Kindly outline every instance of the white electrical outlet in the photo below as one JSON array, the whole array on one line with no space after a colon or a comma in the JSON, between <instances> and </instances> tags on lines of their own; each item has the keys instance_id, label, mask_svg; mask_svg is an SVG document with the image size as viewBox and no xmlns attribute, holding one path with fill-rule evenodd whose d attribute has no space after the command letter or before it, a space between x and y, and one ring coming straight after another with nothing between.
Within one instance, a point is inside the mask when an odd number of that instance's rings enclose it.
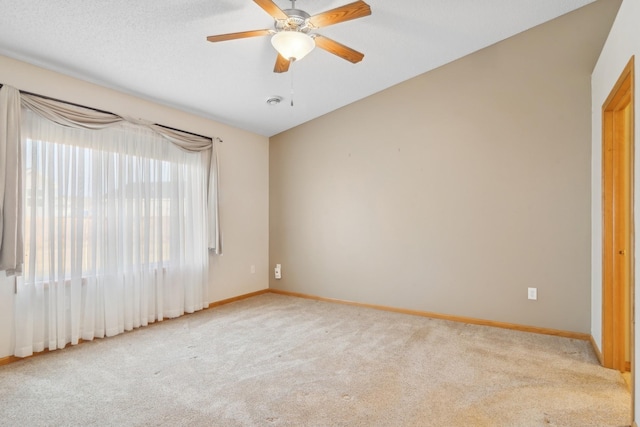
<instances>
[{"instance_id":1,"label":"white electrical outlet","mask_svg":"<svg viewBox=\"0 0 640 427\"><path fill-rule=\"evenodd\" d=\"M276 266L274 270L274 273L275 279L281 279L281 264L276 264Z\"/></svg>"},{"instance_id":2,"label":"white electrical outlet","mask_svg":"<svg viewBox=\"0 0 640 427\"><path fill-rule=\"evenodd\" d=\"M256 270L255 265L251 265L250 269L250 273L253 274L255 274Z\"/></svg>"},{"instance_id":3,"label":"white electrical outlet","mask_svg":"<svg viewBox=\"0 0 640 427\"><path fill-rule=\"evenodd\" d=\"M537 288L533 288L529 287L528 290L528 299L531 300L537 300Z\"/></svg>"}]
</instances>

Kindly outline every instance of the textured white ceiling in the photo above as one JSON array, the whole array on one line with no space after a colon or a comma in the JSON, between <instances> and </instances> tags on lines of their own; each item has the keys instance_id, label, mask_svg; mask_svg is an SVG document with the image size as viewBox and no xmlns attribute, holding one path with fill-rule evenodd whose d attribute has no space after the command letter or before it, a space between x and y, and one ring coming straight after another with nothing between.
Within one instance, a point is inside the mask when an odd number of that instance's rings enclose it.
<instances>
[{"instance_id":1,"label":"textured white ceiling","mask_svg":"<svg viewBox=\"0 0 640 427\"><path fill-rule=\"evenodd\" d=\"M383 0L368 0L373 15L321 29L316 31L366 54L362 62L353 64L318 48L293 66L289 73L272 73L276 55L268 36L217 43L206 42L207 35L273 27L273 19L251 0L119 0L97 1L75 0L0 0L0 54L11 57L187 111L266 136L271 136L430 70L590 3L595 0L406 0L402 2ZM298 0L295 6L311 15L349 3L353 0ZM286 100L277 106L268 106L265 101L272 95L280 95ZM290 1L274 0L283 9L290 8ZM293 76L294 106L289 103Z\"/></svg>"}]
</instances>

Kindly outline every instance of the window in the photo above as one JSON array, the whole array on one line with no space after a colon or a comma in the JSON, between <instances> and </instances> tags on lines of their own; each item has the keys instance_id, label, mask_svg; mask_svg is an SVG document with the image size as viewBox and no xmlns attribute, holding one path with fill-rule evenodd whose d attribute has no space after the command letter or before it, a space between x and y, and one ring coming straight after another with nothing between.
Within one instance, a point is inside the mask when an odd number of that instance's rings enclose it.
<instances>
[{"instance_id":1,"label":"window","mask_svg":"<svg viewBox=\"0 0 640 427\"><path fill-rule=\"evenodd\" d=\"M203 308L207 304L208 262L206 212L209 152L185 152L147 128L126 123L99 130L78 129L58 125L24 108L22 112L25 265L19 298L32 310L32 320L42 318L31 333L34 351L64 347L69 342L115 334L167 317L174 317ZM19 320L18 326L31 324L26 320Z\"/></svg>"}]
</instances>

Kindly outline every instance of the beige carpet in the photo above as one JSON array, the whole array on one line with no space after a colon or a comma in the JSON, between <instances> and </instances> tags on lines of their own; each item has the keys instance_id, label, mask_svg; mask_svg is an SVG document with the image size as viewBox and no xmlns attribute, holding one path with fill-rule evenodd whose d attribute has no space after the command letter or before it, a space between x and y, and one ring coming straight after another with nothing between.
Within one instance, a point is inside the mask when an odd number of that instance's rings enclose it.
<instances>
[{"instance_id":1,"label":"beige carpet","mask_svg":"<svg viewBox=\"0 0 640 427\"><path fill-rule=\"evenodd\" d=\"M620 373L599 367L588 342L457 323L271 294L267 294L166 322L109 339L103 339L0 367L0 425L7 426L310 426L620 426L629 424L630 398Z\"/></svg>"}]
</instances>

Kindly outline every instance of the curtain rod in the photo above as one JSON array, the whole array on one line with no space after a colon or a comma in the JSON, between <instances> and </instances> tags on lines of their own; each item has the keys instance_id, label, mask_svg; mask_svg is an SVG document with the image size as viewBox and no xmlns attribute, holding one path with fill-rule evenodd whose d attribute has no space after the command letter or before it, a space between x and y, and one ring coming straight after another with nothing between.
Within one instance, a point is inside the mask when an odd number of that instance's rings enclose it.
<instances>
[{"instance_id":1,"label":"curtain rod","mask_svg":"<svg viewBox=\"0 0 640 427\"><path fill-rule=\"evenodd\" d=\"M35 96L46 99L78 107L83 108L102 113L114 115L118 115L117 114L107 111L67 101L56 98L43 95L27 91L19 90L20 93ZM187 131L175 128L160 124L155 123L155 125L160 126L167 129L176 131L188 134L195 136L209 139L214 140L219 142L223 142L222 138L217 137L213 137L202 135ZM0 89L4 84L0 83Z\"/></svg>"}]
</instances>

